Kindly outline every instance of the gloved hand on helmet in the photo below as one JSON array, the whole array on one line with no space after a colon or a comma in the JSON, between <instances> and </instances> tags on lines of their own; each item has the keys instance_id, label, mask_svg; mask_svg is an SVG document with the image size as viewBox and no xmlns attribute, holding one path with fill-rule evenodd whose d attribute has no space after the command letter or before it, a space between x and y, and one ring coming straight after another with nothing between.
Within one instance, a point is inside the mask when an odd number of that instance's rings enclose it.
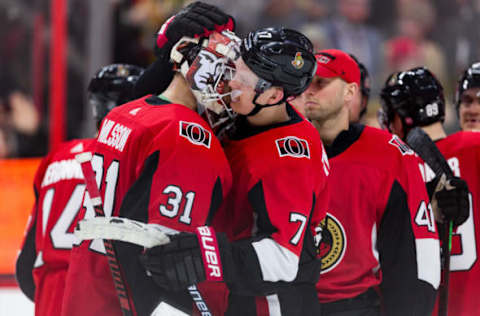
<instances>
[{"instance_id":1,"label":"gloved hand on helmet","mask_svg":"<svg viewBox=\"0 0 480 316\"><path fill-rule=\"evenodd\" d=\"M208 36L215 31L220 32L224 30L234 30L235 24L234 19L229 15L225 13L215 6L198 1L190 4L175 15L169 18L161 27L156 36L154 50L157 58L146 70L136 83L134 92L136 97L138 98L148 94L158 94L165 90L171 82L174 73L170 61L170 53L172 48L182 37L186 36L194 38L204 36Z\"/></svg>"}]
</instances>

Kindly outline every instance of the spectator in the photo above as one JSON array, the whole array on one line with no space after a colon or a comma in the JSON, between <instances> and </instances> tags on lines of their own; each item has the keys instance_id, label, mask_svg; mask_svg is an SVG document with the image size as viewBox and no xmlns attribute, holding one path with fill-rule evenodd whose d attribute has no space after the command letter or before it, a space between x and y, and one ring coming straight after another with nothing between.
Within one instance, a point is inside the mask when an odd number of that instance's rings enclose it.
<instances>
[{"instance_id":1,"label":"spectator","mask_svg":"<svg viewBox=\"0 0 480 316\"><path fill-rule=\"evenodd\" d=\"M327 36L330 42L330 48L337 48L351 53L358 57L365 65L369 70L373 79L377 78L381 70L383 62L383 55L381 51L382 36L376 28L367 25L366 22L370 14L370 0L339 0L337 3L337 12L332 19L328 21L325 25ZM374 81L373 88L379 84Z\"/></svg>"},{"instance_id":2,"label":"spectator","mask_svg":"<svg viewBox=\"0 0 480 316\"><path fill-rule=\"evenodd\" d=\"M434 8L429 1L400 1L398 7L400 17L397 22L397 32L395 36L386 42L385 48L386 60L386 71L389 73L403 70L419 66L425 66L435 73L441 82L445 81L447 77L444 53L440 47L429 38L430 33L436 19Z\"/></svg>"},{"instance_id":3,"label":"spectator","mask_svg":"<svg viewBox=\"0 0 480 316\"><path fill-rule=\"evenodd\" d=\"M3 74L1 91L0 92L0 158L36 156L43 155L46 145L43 131L41 128L39 113L35 107L32 100L28 94L7 84L11 79Z\"/></svg>"},{"instance_id":4,"label":"spectator","mask_svg":"<svg viewBox=\"0 0 480 316\"><path fill-rule=\"evenodd\" d=\"M480 59L480 34L478 31L478 22L480 18L480 13L473 0L458 0L447 2L452 3L455 7L449 9L454 13L446 19L446 23L439 24L437 36L439 43L444 50L446 59L451 62L447 63L449 79L445 84L452 87L458 75L472 63Z\"/></svg>"}]
</instances>

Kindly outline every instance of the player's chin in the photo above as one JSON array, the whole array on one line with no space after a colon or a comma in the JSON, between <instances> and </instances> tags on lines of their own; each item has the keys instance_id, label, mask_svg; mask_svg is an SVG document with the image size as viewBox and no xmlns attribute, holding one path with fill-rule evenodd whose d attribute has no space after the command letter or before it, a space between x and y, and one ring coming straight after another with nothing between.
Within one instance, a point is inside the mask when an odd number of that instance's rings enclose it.
<instances>
[{"instance_id":1,"label":"player's chin","mask_svg":"<svg viewBox=\"0 0 480 316\"><path fill-rule=\"evenodd\" d=\"M319 112L314 108L305 108L305 115L308 119L313 120L320 120L322 117Z\"/></svg>"},{"instance_id":2,"label":"player's chin","mask_svg":"<svg viewBox=\"0 0 480 316\"><path fill-rule=\"evenodd\" d=\"M464 120L463 126L465 130L480 130L480 120L466 120L465 122Z\"/></svg>"}]
</instances>

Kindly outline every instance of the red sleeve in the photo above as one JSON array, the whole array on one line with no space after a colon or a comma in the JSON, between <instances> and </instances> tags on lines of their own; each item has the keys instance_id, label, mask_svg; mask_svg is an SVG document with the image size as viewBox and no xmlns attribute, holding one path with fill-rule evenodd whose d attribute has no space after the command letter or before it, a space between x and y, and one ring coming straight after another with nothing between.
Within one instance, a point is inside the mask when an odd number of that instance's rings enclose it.
<instances>
[{"instance_id":1,"label":"red sleeve","mask_svg":"<svg viewBox=\"0 0 480 316\"><path fill-rule=\"evenodd\" d=\"M311 164L306 161L304 162L294 158L283 158L275 167L272 172L261 179L263 186L266 210L273 226L278 230L270 236L280 245L288 249L298 257L302 250L304 237L308 221L313 225L318 225L319 221L325 217L326 211L326 203L328 200L328 191L324 190L326 177L322 178L323 186L320 193L318 186L315 183L318 174L323 175L323 170L311 170ZM318 173L313 177L312 173Z\"/></svg>"},{"instance_id":2,"label":"red sleeve","mask_svg":"<svg viewBox=\"0 0 480 316\"><path fill-rule=\"evenodd\" d=\"M231 185L231 175L228 163L218 140L214 137L213 133L199 122L186 120L173 122L173 126L156 135L151 141L145 152L138 177L131 186L123 199L120 211L120 216L142 221L159 224L163 226L168 230L193 232L196 227L206 225L220 206ZM122 243L116 243L118 258L124 272L135 308L139 315L149 314L158 303L161 296L160 290L146 273L138 260L132 260L140 255L142 248ZM196 131L207 135L203 142L191 137L187 133L182 134L182 127L189 124L195 124ZM187 296L184 300L190 304L191 300L187 293L183 293ZM176 294L178 299L184 294Z\"/></svg>"},{"instance_id":3,"label":"red sleeve","mask_svg":"<svg viewBox=\"0 0 480 316\"><path fill-rule=\"evenodd\" d=\"M413 155L404 157L400 165L398 178L394 179L380 227L378 240L382 275L382 281L381 286L383 303L386 314L391 315L420 314L422 315L431 314L438 286L440 281L440 250L438 236L425 185L418 166L419 160Z\"/></svg>"},{"instance_id":4,"label":"red sleeve","mask_svg":"<svg viewBox=\"0 0 480 316\"><path fill-rule=\"evenodd\" d=\"M35 196L35 201L27 223L23 241L16 263L16 278L23 293L33 301L35 294L35 285L33 275L34 264L37 256L37 249L35 240L36 234L37 217L39 192L41 183L47 166L49 162L49 156L48 156L42 160L42 161L36 172L33 185Z\"/></svg>"}]
</instances>

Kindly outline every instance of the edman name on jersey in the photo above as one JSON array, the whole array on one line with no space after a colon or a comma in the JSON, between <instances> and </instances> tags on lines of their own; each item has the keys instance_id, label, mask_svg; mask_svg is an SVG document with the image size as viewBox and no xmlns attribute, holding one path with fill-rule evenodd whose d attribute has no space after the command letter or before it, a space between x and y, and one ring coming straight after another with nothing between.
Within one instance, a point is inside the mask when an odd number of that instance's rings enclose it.
<instances>
[{"instance_id":1,"label":"edman name on jersey","mask_svg":"<svg viewBox=\"0 0 480 316\"><path fill-rule=\"evenodd\" d=\"M62 180L77 179L83 179L83 176L80 165L75 159L69 159L67 160L63 160L54 162L49 165L43 179L41 187L44 187Z\"/></svg>"}]
</instances>

